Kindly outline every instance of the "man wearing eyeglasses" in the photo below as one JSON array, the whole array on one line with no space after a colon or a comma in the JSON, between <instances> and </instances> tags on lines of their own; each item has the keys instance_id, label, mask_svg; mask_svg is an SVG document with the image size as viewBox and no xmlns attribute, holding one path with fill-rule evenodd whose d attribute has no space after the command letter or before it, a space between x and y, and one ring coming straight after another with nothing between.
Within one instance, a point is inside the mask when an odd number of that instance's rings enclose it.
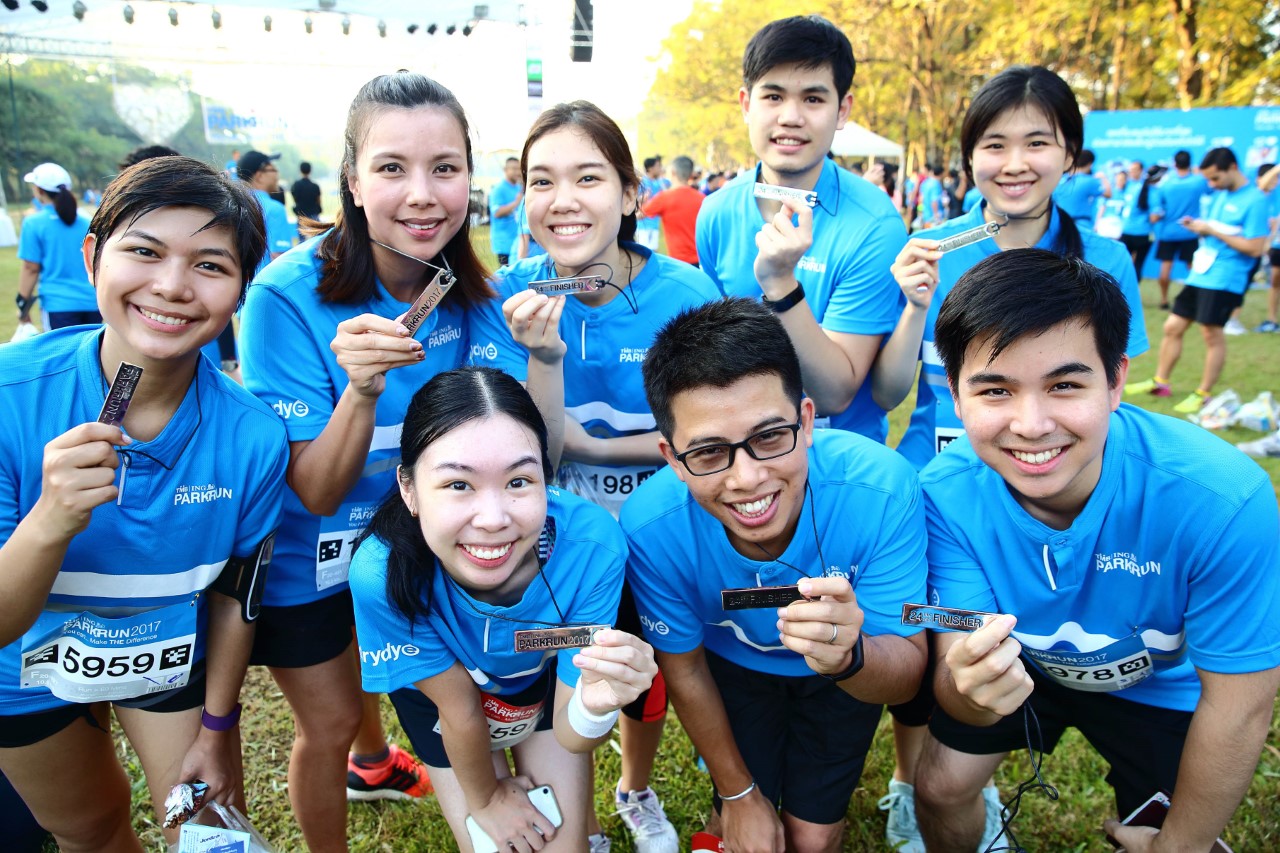
<instances>
[{"instance_id":1,"label":"man wearing eyeglasses","mask_svg":"<svg viewBox=\"0 0 1280 853\"><path fill-rule=\"evenodd\" d=\"M627 570L647 640L654 646L679 718L710 771L726 852L839 850L845 813L884 703L906 701L920 685L926 660L923 633L901 625L901 603L924 600L926 569L924 519L919 487L910 466L877 442L843 430L813 430L814 403L803 395L798 355L775 314L755 300L731 298L687 310L661 328L644 362L645 389L669 467L649 478L623 507L621 522L631 545ZM787 593L770 587L797 587L799 599L784 605Z\"/></svg>"},{"instance_id":2,"label":"man wearing eyeglasses","mask_svg":"<svg viewBox=\"0 0 1280 853\"><path fill-rule=\"evenodd\" d=\"M280 158L279 154L269 155L253 150L244 153L237 162L237 172L240 180L248 184L261 207L267 231L267 251L255 273L260 272L267 264L290 248L296 231L289 224L284 205L271 197L270 193L277 190L279 185L279 173L274 161Z\"/></svg>"}]
</instances>

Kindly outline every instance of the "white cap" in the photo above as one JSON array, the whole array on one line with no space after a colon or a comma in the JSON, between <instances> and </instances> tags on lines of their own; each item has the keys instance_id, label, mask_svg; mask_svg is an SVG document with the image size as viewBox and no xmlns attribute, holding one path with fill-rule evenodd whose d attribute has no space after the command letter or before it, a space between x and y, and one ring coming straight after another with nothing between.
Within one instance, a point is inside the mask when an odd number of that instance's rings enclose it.
<instances>
[{"instance_id":1,"label":"white cap","mask_svg":"<svg viewBox=\"0 0 1280 853\"><path fill-rule=\"evenodd\" d=\"M31 183L51 194L57 194L60 186L65 186L69 190L72 185L71 177L65 169L56 163L48 162L39 165L24 177L24 182Z\"/></svg>"}]
</instances>

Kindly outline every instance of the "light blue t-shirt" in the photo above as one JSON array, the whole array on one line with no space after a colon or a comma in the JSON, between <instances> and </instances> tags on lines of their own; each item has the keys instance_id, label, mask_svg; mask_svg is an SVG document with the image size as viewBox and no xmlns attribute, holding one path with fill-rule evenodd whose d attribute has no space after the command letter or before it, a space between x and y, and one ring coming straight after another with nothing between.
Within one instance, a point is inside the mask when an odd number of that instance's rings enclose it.
<instances>
[{"instance_id":1,"label":"light blue t-shirt","mask_svg":"<svg viewBox=\"0 0 1280 853\"><path fill-rule=\"evenodd\" d=\"M523 199L515 212L515 233L508 253L511 260L518 259L519 247L519 238L528 234L528 259L546 254L545 249L531 236L525 203Z\"/></svg>"},{"instance_id":2,"label":"light blue t-shirt","mask_svg":"<svg viewBox=\"0 0 1280 853\"><path fill-rule=\"evenodd\" d=\"M43 687L20 688L21 651L44 647L43 640L86 611L108 621L81 620L80 639L101 644L99 673L88 680L96 687L116 678L136 681L150 668L144 693L162 686L166 673L203 658L207 596L201 595L218 577L230 556L248 556L279 525L287 450L283 427L272 412L202 358L184 399L158 437L119 448L118 500L94 507L88 527L72 539L42 614L21 639L0 650L0 715L25 714L69 704ZM96 421L108 388L99 359L101 328L71 327L0 347L0 420L8 423L6 452L0 455L0 545L7 540L41 495L44 445L76 426ZM73 674L80 661L64 651L63 670ZM175 604L176 615L160 613ZM194 629L195 641L182 641ZM134 619L131 630L121 623Z\"/></svg>"},{"instance_id":3,"label":"light blue t-shirt","mask_svg":"<svg viewBox=\"0 0 1280 853\"><path fill-rule=\"evenodd\" d=\"M1250 274L1256 259L1232 248L1216 236L1202 235L1185 283L1201 288L1242 294L1248 286ZM1268 199L1254 184L1247 184L1235 191L1219 190L1211 194L1203 219L1216 223L1246 239L1269 236L1270 230L1267 219Z\"/></svg>"},{"instance_id":4,"label":"light blue t-shirt","mask_svg":"<svg viewBox=\"0 0 1280 853\"><path fill-rule=\"evenodd\" d=\"M543 535L554 539L542 569L525 590L519 602L501 607L473 598L436 563L430 588L430 618L411 622L387 599L387 544L373 537L362 543L351 566L351 590L354 602L363 688L369 692L392 692L448 670L456 661L464 666L480 690L491 695L514 695L534 684L555 656L557 679L570 687L576 686L580 674L572 659L579 649L514 652L514 631L568 624L614 624L621 594L627 550L625 540L616 522L602 509L570 494L548 487L548 525Z\"/></svg>"},{"instance_id":5,"label":"light blue t-shirt","mask_svg":"<svg viewBox=\"0 0 1280 853\"><path fill-rule=\"evenodd\" d=\"M1092 174L1072 173L1063 176L1053 194L1054 202L1074 218L1079 226L1091 228L1098 211L1098 201L1103 195L1103 186L1101 180Z\"/></svg>"},{"instance_id":6,"label":"light blue t-shirt","mask_svg":"<svg viewBox=\"0 0 1280 853\"><path fill-rule=\"evenodd\" d=\"M494 255L507 255L517 235L517 211L513 210L505 216L498 216L496 212L499 208L513 203L520 194L521 185L503 180L494 186L489 196L490 230L490 244Z\"/></svg>"},{"instance_id":7,"label":"light blue t-shirt","mask_svg":"<svg viewBox=\"0 0 1280 853\"><path fill-rule=\"evenodd\" d=\"M1152 228L1149 218L1150 209L1139 209L1139 199L1143 186L1143 181L1129 181L1122 192L1123 210L1123 234L1131 236L1145 236L1151 233ZM1154 189L1148 191L1148 206L1149 208Z\"/></svg>"},{"instance_id":8,"label":"light blue t-shirt","mask_svg":"<svg viewBox=\"0 0 1280 853\"><path fill-rule=\"evenodd\" d=\"M273 199L265 191L254 189L253 193L261 207L266 227L266 250L255 274L259 274L271 262L273 253L282 254L292 247L293 239L297 232L295 228L289 225L284 205Z\"/></svg>"},{"instance_id":9,"label":"light blue t-shirt","mask_svg":"<svg viewBox=\"0 0 1280 853\"><path fill-rule=\"evenodd\" d=\"M983 199L980 190L976 187L972 187L966 193L963 199L962 206L962 212L967 213L976 205L980 203Z\"/></svg>"},{"instance_id":10,"label":"light blue t-shirt","mask_svg":"<svg viewBox=\"0 0 1280 853\"><path fill-rule=\"evenodd\" d=\"M863 629L867 634L909 636L919 631L901 624L901 604L923 599L927 574L923 509L916 475L894 452L865 437L838 430L818 430L808 451L810 495L805 498L792 540L775 562L761 552L758 559L742 556L732 547L720 522L704 511L669 467L649 478L622 510L621 522L630 547L627 574L647 641L659 651L678 654L702 647L747 669L783 676L813 675L802 656L783 647L777 626L776 608L724 611L720 591L735 588L794 584L802 577L837 576L849 579L865 617Z\"/></svg>"},{"instance_id":11,"label":"light blue t-shirt","mask_svg":"<svg viewBox=\"0 0 1280 853\"><path fill-rule=\"evenodd\" d=\"M920 193L920 218L926 224L940 224L948 218L948 206L944 203L942 182L934 176L930 176L922 182Z\"/></svg>"},{"instance_id":12,"label":"light blue t-shirt","mask_svg":"<svg viewBox=\"0 0 1280 853\"><path fill-rule=\"evenodd\" d=\"M451 293L424 321L414 337L423 344L426 357L422 362L392 369L385 374L385 389L376 403L375 426L362 476L333 516L317 516L308 511L291 487L285 491L283 520L277 537L271 575L263 601L269 606L290 606L314 601L344 591L355 539L385 495L395 486L395 470L400 458L400 432L410 399L431 377L466 363L472 331L467 324L481 323L486 338L496 337L484 324L490 322L504 324L496 301L465 313ZM411 305L394 299L378 281L374 299L362 304L322 302L317 290L322 266L316 252L324 235L318 235L281 256L257 277L249 289L240 325L240 346L244 355L242 373L246 386L283 419L290 442L315 440L323 431L349 382L330 347L341 322L369 312L393 320L406 312Z\"/></svg>"},{"instance_id":13,"label":"light blue t-shirt","mask_svg":"<svg viewBox=\"0 0 1280 853\"><path fill-rule=\"evenodd\" d=\"M71 225L64 224L50 205L23 220L17 256L20 260L39 264L41 268L36 292L43 310L50 313L98 311L95 291L86 273L82 251L82 246L90 224L88 219L79 214Z\"/></svg>"},{"instance_id":14,"label":"light blue t-shirt","mask_svg":"<svg viewBox=\"0 0 1280 853\"><path fill-rule=\"evenodd\" d=\"M671 185L670 181L664 178L651 178L647 176L641 176L641 204L653 198L664 190L669 189ZM637 217L637 231L657 231L660 227L660 217Z\"/></svg>"},{"instance_id":15,"label":"light blue t-shirt","mask_svg":"<svg viewBox=\"0 0 1280 853\"><path fill-rule=\"evenodd\" d=\"M1154 237L1161 242L1196 240L1198 236L1178 223L1184 217L1199 218L1201 214L1200 203L1201 197L1211 191L1205 178L1192 172L1184 176L1178 175L1176 171L1171 171L1164 176L1159 183L1152 187L1149 199L1152 212L1160 211L1164 216L1154 224Z\"/></svg>"},{"instance_id":16,"label":"light blue t-shirt","mask_svg":"<svg viewBox=\"0 0 1280 853\"><path fill-rule=\"evenodd\" d=\"M813 211L813 245L797 265L794 275L804 288L807 302L823 330L880 337L892 332L906 303L889 269L908 237L901 218L887 193L827 160L815 187L820 200ZM763 294L753 272L758 251L754 240L764 221L752 193L760 167L743 173L707 198L697 217L696 240L700 265L725 295L758 298ZM830 426L857 432L883 442L889 430L885 413L872 399L870 380L865 380L846 411L830 414Z\"/></svg>"},{"instance_id":17,"label":"light blue t-shirt","mask_svg":"<svg viewBox=\"0 0 1280 853\"><path fill-rule=\"evenodd\" d=\"M944 606L1012 614L1019 620L1013 635L1028 651L1048 651L1061 660L1059 675L1097 689L1133 671L1154 670L1147 678L1112 694L1122 699L1183 711L1194 711L1201 690L1195 667L1226 674L1260 671L1280 665L1280 531L1275 494L1265 473L1244 455L1201 428L1124 404L1111 417L1099 482L1070 528L1056 531L1035 519L1018 504L1000 475L978 459L967 439L959 440L920 474L929 521L930 600ZM1116 654L1107 647L1124 640L1136 645L1136 658L1096 674L1088 670Z\"/></svg>"},{"instance_id":18,"label":"light blue t-shirt","mask_svg":"<svg viewBox=\"0 0 1280 853\"><path fill-rule=\"evenodd\" d=\"M952 440L963 434L963 427L954 410L954 403L943 367L934 346L934 327L941 305L959 277L973 266L1001 250L992 238L945 253L939 263L939 283L931 302L923 335L921 360L922 365L917 392L917 404L907 429L897 448L917 470L921 469ZM1129 253L1119 242L1100 236L1088 229L1080 228L1085 260L1113 276L1119 284L1131 312L1127 355L1135 358L1149 348L1137 279ZM929 233L929 239L942 239L955 233L977 227L984 223L984 204ZM1054 250L1060 227L1060 213L1056 207L1051 209L1049 228L1034 248Z\"/></svg>"},{"instance_id":19,"label":"light blue t-shirt","mask_svg":"<svg viewBox=\"0 0 1280 853\"><path fill-rule=\"evenodd\" d=\"M646 261L626 290L598 309L573 296L567 297L559 328L568 350L563 363L566 414L580 423L590 435L609 438L646 433L657 428L646 401L641 367L657 330L680 312L720 298L717 288L703 272L683 262L652 252L639 244L627 242L623 246ZM560 485L616 513L635 488L661 465L595 465L565 460L557 473ZM497 286L502 300L528 288L529 281L555 277L555 271L545 258L523 260L499 272ZM527 352L512 341L509 334L495 344L514 353L515 362L498 365L519 378L526 376Z\"/></svg>"}]
</instances>

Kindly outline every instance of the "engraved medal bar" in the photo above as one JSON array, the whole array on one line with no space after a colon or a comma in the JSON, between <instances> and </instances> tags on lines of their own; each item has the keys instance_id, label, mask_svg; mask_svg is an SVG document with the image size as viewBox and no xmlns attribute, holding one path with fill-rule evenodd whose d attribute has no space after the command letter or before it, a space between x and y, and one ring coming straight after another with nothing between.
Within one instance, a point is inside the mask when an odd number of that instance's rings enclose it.
<instances>
[{"instance_id":1,"label":"engraved medal bar","mask_svg":"<svg viewBox=\"0 0 1280 853\"><path fill-rule=\"evenodd\" d=\"M722 590L722 609L727 611L732 610L755 609L775 607L784 607L794 601L807 599L799 592L798 585L786 585Z\"/></svg>"},{"instance_id":2,"label":"engraved medal bar","mask_svg":"<svg viewBox=\"0 0 1280 853\"><path fill-rule=\"evenodd\" d=\"M986 623L987 618L999 615L986 612L914 603L904 603L902 607L901 623L905 625L925 627L943 631L973 632L983 627Z\"/></svg>"},{"instance_id":3,"label":"engraved medal bar","mask_svg":"<svg viewBox=\"0 0 1280 853\"><path fill-rule=\"evenodd\" d=\"M754 186L754 197L763 199L778 201L796 201L806 204L812 208L818 203L818 196L816 192L788 187L757 182Z\"/></svg>"},{"instance_id":4,"label":"engraved medal bar","mask_svg":"<svg viewBox=\"0 0 1280 853\"><path fill-rule=\"evenodd\" d=\"M551 296L556 296L590 292L601 290L605 285L603 277L596 275L584 275L582 276L558 278L530 281L529 288L542 295Z\"/></svg>"},{"instance_id":5,"label":"engraved medal bar","mask_svg":"<svg viewBox=\"0 0 1280 853\"><path fill-rule=\"evenodd\" d=\"M585 647L591 645L597 633L611 626L601 624L540 629L518 630L514 632L515 644L513 649L517 652L542 651Z\"/></svg>"},{"instance_id":6,"label":"engraved medal bar","mask_svg":"<svg viewBox=\"0 0 1280 853\"><path fill-rule=\"evenodd\" d=\"M126 362L121 362L97 419L98 422L119 427L123 422L128 407L143 373L143 368Z\"/></svg>"},{"instance_id":7,"label":"engraved medal bar","mask_svg":"<svg viewBox=\"0 0 1280 853\"><path fill-rule=\"evenodd\" d=\"M438 271L434 277L410 308L401 321L402 325L413 335L427 317L442 300L456 281L456 277L450 270L444 269Z\"/></svg>"},{"instance_id":8,"label":"engraved medal bar","mask_svg":"<svg viewBox=\"0 0 1280 853\"><path fill-rule=\"evenodd\" d=\"M944 253L996 236L1002 227L999 223L991 222L976 228L967 230L941 240L935 250Z\"/></svg>"}]
</instances>

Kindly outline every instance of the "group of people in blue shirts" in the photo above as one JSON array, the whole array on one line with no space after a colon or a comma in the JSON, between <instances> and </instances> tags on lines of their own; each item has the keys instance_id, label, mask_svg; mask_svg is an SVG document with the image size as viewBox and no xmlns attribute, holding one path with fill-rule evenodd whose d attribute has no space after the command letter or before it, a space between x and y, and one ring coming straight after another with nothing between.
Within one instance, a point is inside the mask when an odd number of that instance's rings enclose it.
<instances>
[{"instance_id":1,"label":"group of people in blue shirts","mask_svg":"<svg viewBox=\"0 0 1280 853\"><path fill-rule=\"evenodd\" d=\"M239 747L242 679L249 664L266 665L294 714L288 797L308 848L345 851L347 800L434 793L460 849L608 851L595 809L592 753L619 724L623 763L612 797L638 851L676 851L682 844L650 780L670 704L710 773L708 831L729 851L839 850L848 806L885 704L893 715L897 764L884 801L887 840L901 850L980 851L1015 839L992 774L1011 750L1051 751L1067 727L1078 728L1109 764L1117 811L1097 823L1129 851L1209 847L1244 797L1267 732L1279 682L1280 518L1268 477L1243 455L1193 427L1120 403L1130 358L1148 348L1134 268L1123 246L1077 226L1052 195L1082 150L1083 124L1071 87L1045 67L1013 66L991 77L973 98L960 131L963 165L982 198L966 215L910 239L890 197L827 158L833 134L849 119L854 62L849 39L826 19L808 15L770 22L746 46L739 99L758 164L708 198L696 223L699 270L635 241L641 183L621 129L591 102L561 103L536 119L519 157L519 197L542 256L514 260L490 276L471 247L469 189L474 163L466 115L451 91L411 71L376 77L359 91L348 114L336 220L253 274L267 247L260 209L247 189L194 160L167 156L130 167L108 187L83 248L104 320L0 348L0 396L22 425L17 450L0 461L0 717L0 768L40 823L67 849L141 849L130 825L129 786L105 723L112 708L140 758L158 815L171 786L202 779L212 800L244 806ZM241 305L242 388L199 355ZM1164 830L1122 826L1119 819L1160 790L1174 792ZM918 404L899 449L886 448L887 415L916 384ZM378 710L385 692L422 765L385 739ZM94 415L120 409L112 381L122 364L142 371L122 419ZM978 228L986 238L946 252L943 240ZM942 630L967 611L969 632Z\"/></svg>"}]
</instances>

